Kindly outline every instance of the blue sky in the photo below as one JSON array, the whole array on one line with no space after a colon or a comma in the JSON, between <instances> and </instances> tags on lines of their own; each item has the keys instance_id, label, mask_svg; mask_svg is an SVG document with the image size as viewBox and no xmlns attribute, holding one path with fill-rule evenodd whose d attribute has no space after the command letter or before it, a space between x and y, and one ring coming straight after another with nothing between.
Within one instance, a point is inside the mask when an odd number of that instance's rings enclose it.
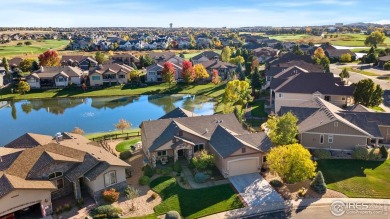
<instances>
[{"instance_id":1,"label":"blue sky","mask_svg":"<svg viewBox=\"0 0 390 219\"><path fill-rule=\"evenodd\" d=\"M175 27L220 27L224 26L231 27L254 26L297 26L331 24L338 22L346 23L363 22L390 23L390 0L376 0L372 1L364 0L270 0L194 0L190 1L156 0L1 0L0 26L67 27L97 27L101 26L166 27L172 22Z\"/></svg>"}]
</instances>

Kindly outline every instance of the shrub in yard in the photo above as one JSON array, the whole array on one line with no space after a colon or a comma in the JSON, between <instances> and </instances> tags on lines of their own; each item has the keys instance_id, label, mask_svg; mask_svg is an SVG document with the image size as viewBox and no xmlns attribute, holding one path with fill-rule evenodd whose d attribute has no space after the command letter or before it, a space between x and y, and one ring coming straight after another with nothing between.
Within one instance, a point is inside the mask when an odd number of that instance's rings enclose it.
<instances>
[{"instance_id":1,"label":"shrub in yard","mask_svg":"<svg viewBox=\"0 0 390 219\"><path fill-rule=\"evenodd\" d=\"M118 207L115 207L111 205L102 205L92 210L92 213L93 217L97 219L102 218L119 218L119 214L123 213L122 212L122 209Z\"/></svg>"},{"instance_id":2,"label":"shrub in yard","mask_svg":"<svg viewBox=\"0 0 390 219\"><path fill-rule=\"evenodd\" d=\"M139 178L139 184L142 185L147 185L149 183L150 179L148 176L143 176Z\"/></svg>"},{"instance_id":3,"label":"shrub in yard","mask_svg":"<svg viewBox=\"0 0 390 219\"><path fill-rule=\"evenodd\" d=\"M176 211L170 211L166 213L165 218L166 219L181 219L181 218L180 214Z\"/></svg>"},{"instance_id":4,"label":"shrub in yard","mask_svg":"<svg viewBox=\"0 0 390 219\"><path fill-rule=\"evenodd\" d=\"M119 159L125 160L129 159L132 155L132 152L130 150L126 150L126 151L121 152L119 156L121 158Z\"/></svg>"},{"instance_id":5,"label":"shrub in yard","mask_svg":"<svg viewBox=\"0 0 390 219\"><path fill-rule=\"evenodd\" d=\"M58 215L62 213L63 211L63 207L61 206L57 207L55 210L55 214Z\"/></svg>"},{"instance_id":6,"label":"shrub in yard","mask_svg":"<svg viewBox=\"0 0 390 219\"><path fill-rule=\"evenodd\" d=\"M161 174L164 175L170 175L172 172L172 168L171 167L167 167L163 169L162 170Z\"/></svg>"},{"instance_id":7,"label":"shrub in yard","mask_svg":"<svg viewBox=\"0 0 390 219\"><path fill-rule=\"evenodd\" d=\"M155 168L154 170L151 166L147 165L143 167L144 174L145 176L152 177L155 173Z\"/></svg>"},{"instance_id":8,"label":"shrub in yard","mask_svg":"<svg viewBox=\"0 0 390 219\"><path fill-rule=\"evenodd\" d=\"M368 152L368 160L380 160L382 157L382 153L381 155L380 149L374 148L373 149L369 149Z\"/></svg>"},{"instance_id":9,"label":"shrub in yard","mask_svg":"<svg viewBox=\"0 0 390 219\"><path fill-rule=\"evenodd\" d=\"M310 184L310 188L314 191L320 194L325 194L327 189L326 186L325 181L323 175L321 171L318 171L315 177L311 183Z\"/></svg>"},{"instance_id":10,"label":"shrub in yard","mask_svg":"<svg viewBox=\"0 0 390 219\"><path fill-rule=\"evenodd\" d=\"M83 204L84 206L84 202L83 198L81 198L76 201L76 205L79 209L82 208Z\"/></svg>"},{"instance_id":11,"label":"shrub in yard","mask_svg":"<svg viewBox=\"0 0 390 219\"><path fill-rule=\"evenodd\" d=\"M384 70L390 70L390 60L388 63L387 61L384 65Z\"/></svg>"},{"instance_id":12,"label":"shrub in yard","mask_svg":"<svg viewBox=\"0 0 390 219\"><path fill-rule=\"evenodd\" d=\"M200 183L204 183L209 177L205 174L201 172L197 172L199 173L196 173L194 178L195 180L195 182Z\"/></svg>"},{"instance_id":13,"label":"shrub in yard","mask_svg":"<svg viewBox=\"0 0 390 219\"><path fill-rule=\"evenodd\" d=\"M196 168L199 170L205 170L205 169L210 167L214 165L214 162L215 158L213 154L208 154L207 151L203 150L202 150L200 154L197 156L191 159L191 161L195 167Z\"/></svg>"},{"instance_id":14,"label":"shrub in yard","mask_svg":"<svg viewBox=\"0 0 390 219\"><path fill-rule=\"evenodd\" d=\"M183 171L182 170L182 167L180 163L181 162L176 161L178 162L175 162L173 169L174 167L174 171L179 172Z\"/></svg>"},{"instance_id":15,"label":"shrub in yard","mask_svg":"<svg viewBox=\"0 0 390 219\"><path fill-rule=\"evenodd\" d=\"M160 168L156 168L155 170L156 174L162 174L162 169Z\"/></svg>"},{"instance_id":16,"label":"shrub in yard","mask_svg":"<svg viewBox=\"0 0 390 219\"><path fill-rule=\"evenodd\" d=\"M103 199L108 202L112 203L118 200L119 198L119 192L118 192L113 188L109 189L111 190L105 190L103 193Z\"/></svg>"},{"instance_id":17,"label":"shrub in yard","mask_svg":"<svg viewBox=\"0 0 390 219\"><path fill-rule=\"evenodd\" d=\"M368 156L368 150L366 148L362 147L357 147L357 149L356 147L352 153L352 158L357 159L363 160L367 160Z\"/></svg>"},{"instance_id":18,"label":"shrub in yard","mask_svg":"<svg viewBox=\"0 0 390 219\"><path fill-rule=\"evenodd\" d=\"M383 159L387 159L388 157L388 153L387 149L383 144L380 148L380 151Z\"/></svg>"},{"instance_id":19,"label":"shrub in yard","mask_svg":"<svg viewBox=\"0 0 390 219\"><path fill-rule=\"evenodd\" d=\"M283 183L279 180L275 179L270 181L271 186L275 187L279 188L277 187L282 187L283 185Z\"/></svg>"},{"instance_id":20,"label":"shrub in yard","mask_svg":"<svg viewBox=\"0 0 390 219\"><path fill-rule=\"evenodd\" d=\"M65 211L70 211L72 208L71 204L64 204L63 209Z\"/></svg>"},{"instance_id":21,"label":"shrub in yard","mask_svg":"<svg viewBox=\"0 0 390 219\"><path fill-rule=\"evenodd\" d=\"M314 149L312 153L316 158L321 159L329 159L331 158L331 154L329 150L323 149Z\"/></svg>"}]
</instances>

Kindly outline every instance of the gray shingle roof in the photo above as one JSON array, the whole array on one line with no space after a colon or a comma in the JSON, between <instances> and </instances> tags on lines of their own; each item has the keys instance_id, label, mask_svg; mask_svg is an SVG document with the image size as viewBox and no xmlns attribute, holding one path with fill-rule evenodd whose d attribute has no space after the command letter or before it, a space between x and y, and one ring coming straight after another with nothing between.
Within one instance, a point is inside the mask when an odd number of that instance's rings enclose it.
<instances>
[{"instance_id":1,"label":"gray shingle roof","mask_svg":"<svg viewBox=\"0 0 390 219\"><path fill-rule=\"evenodd\" d=\"M43 145L48 143L52 141L52 137L50 136L37 134L31 133L26 133L16 139L5 145L4 146L4 147L9 148L30 148Z\"/></svg>"},{"instance_id":2,"label":"gray shingle roof","mask_svg":"<svg viewBox=\"0 0 390 219\"><path fill-rule=\"evenodd\" d=\"M94 167L94 168L87 172L84 176L91 181L95 180L97 176L98 176L102 173L111 166L106 162L100 162L99 164Z\"/></svg>"},{"instance_id":3,"label":"gray shingle roof","mask_svg":"<svg viewBox=\"0 0 390 219\"><path fill-rule=\"evenodd\" d=\"M12 185L6 177L6 176L1 173L0 174L0 198L4 197L7 194L13 190L13 186Z\"/></svg>"},{"instance_id":4,"label":"gray shingle roof","mask_svg":"<svg viewBox=\"0 0 390 219\"><path fill-rule=\"evenodd\" d=\"M272 146L272 143L270 139L266 134L265 132L261 132L257 133L252 133L248 134L240 135L235 136L235 137L244 141L259 149L261 151L265 152L270 150Z\"/></svg>"},{"instance_id":5,"label":"gray shingle roof","mask_svg":"<svg viewBox=\"0 0 390 219\"><path fill-rule=\"evenodd\" d=\"M328 95L339 95L352 96L354 92L355 88L354 86L343 86L337 85L333 74L325 73L311 73L309 74L300 74L291 77L275 89L275 92L290 93L301 93L312 94L316 92L320 92L321 94Z\"/></svg>"},{"instance_id":6,"label":"gray shingle roof","mask_svg":"<svg viewBox=\"0 0 390 219\"><path fill-rule=\"evenodd\" d=\"M216 57L220 58L221 56L221 55L213 51L205 51L201 53L193 57L192 56L192 60L197 60L203 57L205 57L210 60L211 60L215 59L213 58Z\"/></svg>"},{"instance_id":7,"label":"gray shingle roof","mask_svg":"<svg viewBox=\"0 0 390 219\"><path fill-rule=\"evenodd\" d=\"M245 145L236 138L233 133L232 133L225 128L220 125L218 125L210 139L210 145L224 158L228 157L230 155L241 148Z\"/></svg>"},{"instance_id":8,"label":"gray shingle roof","mask_svg":"<svg viewBox=\"0 0 390 219\"><path fill-rule=\"evenodd\" d=\"M89 171L99 163L99 161L92 156L90 154L86 153L83 161L81 164L77 165L73 168L69 169L65 174L65 177L71 182L79 178Z\"/></svg>"},{"instance_id":9,"label":"gray shingle roof","mask_svg":"<svg viewBox=\"0 0 390 219\"><path fill-rule=\"evenodd\" d=\"M179 107L176 108L168 113L159 118L160 119L176 118L187 117L192 117L199 116L199 115L192 112Z\"/></svg>"}]
</instances>

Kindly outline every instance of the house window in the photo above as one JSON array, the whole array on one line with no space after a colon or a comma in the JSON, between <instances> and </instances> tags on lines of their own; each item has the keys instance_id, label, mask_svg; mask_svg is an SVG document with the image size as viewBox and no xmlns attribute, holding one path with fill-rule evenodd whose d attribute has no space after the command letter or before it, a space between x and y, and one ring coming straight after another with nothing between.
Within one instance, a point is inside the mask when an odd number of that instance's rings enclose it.
<instances>
[{"instance_id":1,"label":"house window","mask_svg":"<svg viewBox=\"0 0 390 219\"><path fill-rule=\"evenodd\" d=\"M204 150L204 144L198 144L194 146L194 148L193 152L195 153L199 151Z\"/></svg>"},{"instance_id":2,"label":"house window","mask_svg":"<svg viewBox=\"0 0 390 219\"><path fill-rule=\"evenodd\" d=\"M324 142L324 135L320 135L320 144L323 144Z\"/></svg>"},{"instance_id":3,"label":"house window","mask_svg":"<svg viewBox=\"0 0 390 219\"><path fill-rule=\"evenodd\" d=\"M162 150L164 151L157 151L157 156L166 156L167 154L166 150Z\"/></svg>"},{"instance_id":4,"label":"house window","mask_svg":"<svg viewBox=\"0 0 390 219\"><path fill-rule=\"evenodd\" d=\"M57 80L59 82L64 82L64 78L62 77L58 77Z\"/></svg>"},{"instance_id":5,"label":"house window","mask_svg":"<svg viewBox=\"0 0 390 219\"><path fill-rule=\"evenodd\" d=\"M63 172L55 172L50 174L49 175L49 180L51 180L57 188L57 189L61 189L64 188L64 182L63 178L58 178L63 176Z\"/></svg>"},{"instance_id":6,"label":"house window","mask_svg":"<svg viewBox=\"0 0 390 219\"><path fill-rule=\"evenodd\" d=\"M111 171L107 173L104 176L104 181L105 187L107 187L117 183L116 172L117 171Z\"/></svg>"},{"instance_id":7,"label":"house window","mask_svg":"<svg viewBox=\"0 0 390 219\"><path fill-rule=\"evenodd\" d=\"M338 122L334 122L334 127L338 127Z\"/></svg>"},{"instance_id":8,"label":"house window","mask_svg":"<svg viewBox=\"0 0 390 219\"><path fill-rule=\"evenodd\" d=\"M279 98L284 98L283 93L279 93Z\"/></svg>"},{"instance_id":9,"label":"house window","mask_svg":"<svg viewBox=\"0 0 390 219\"><path fill-rule=\"evenodd\" d=\"M265 156L264 157L263 155L262 160L264 164L267 160L267 157Z\"/></svg>"},{"instance_id":10,"label":"house window","mask_svg":"<svg viewBox=\"0 0 390 219\"><path fill-rule=\"evenodd\" d=\"M96 80L94 81L99 80L100 80L100 76L92 76L92 80Z\"/></svg>"},{"instance_id":11,"label":"house window","mask_svg":"<svg viewBox=\"0 0 390 219\"><path fill-rule=\"evenodd\" d=\"M183 136L183 131L179 131L179 136Z\"/></svg>"},{"instance_id":12,"label":"house window","mask_svg":"<svg viewBox=\"0 0 390 219\"><path fill-rule=\"evenodd\" d=\"M125 79L125 75L119 75L119 78L123 79L124 77Z\"/></svg>"},{"instance_id":13,"label":"house window","mask_svg":"<svg viewBox=\"0 0 390 219\"><path fill-rule=\"evenodd\" d=\"M329 135L328 138L328 143L333 143L333 135Z\"/></svg>"},{"instance_id":14,"label":"house window","mask_svg":"<svg viewBox=\"0 0 390 219\"><path fill-rule=\"evenodd\" d=\"M51 173L49 176L49 180L52 179L57 178L63 176L63 172L53 172L55 173Z\"/></svg>"},{"instance_id":15,"label":"house window","mask_svg":"<svg viewBox=\"0 0 390 219\"><path fill-rule=\"evenodd\" d=\"M331 96L325 96L325 98L324 99L329 102L330 100L331 102Z\"/></svg>"},{"instance_id":16,"label":"house window","mask_svg":"<svg viewBox=\"0 0 390 219\"><path fill-rule=\"evenodd\" d=\"M344 96L343 95L342 100L346 100L346 97Z\"/></svg>"},{"instance_id":17,"label":"house window","mask_svg":"<svg viewBox=\"0 0 390 219\"><path fill-rule=\"evenodd\" d=\"M241 152L244 153L246 153L246 147L242 147L244 148L241 148Z\"/></svg>"}]
</instances>

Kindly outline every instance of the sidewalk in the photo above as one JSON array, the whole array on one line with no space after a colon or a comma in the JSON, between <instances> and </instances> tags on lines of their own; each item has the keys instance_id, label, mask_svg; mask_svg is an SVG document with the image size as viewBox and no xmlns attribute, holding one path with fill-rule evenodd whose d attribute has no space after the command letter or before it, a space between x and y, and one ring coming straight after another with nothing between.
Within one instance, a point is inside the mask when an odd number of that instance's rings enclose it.
<instances>
[{"instance_id":1,"label":"sidewalk","mask_svg":"<svg viewBox=\"0 0 390 219\"><path fill-rule=\"evenodd\" d=\"M359 203L378 204L390 206L390 199L383 199L349 198L324 198L320 199L302 199L289 201L285 201L283 206L281 203L264 203L264 205L256 207L246 208L237 209L207 216L202 219L214 219L237 218L241 218L246 216L257 215L268 212L274 212L281 211L285 210L289 208L295 209L299 209L314 206L322 206L331 205L335 201L342 201L345 203Z\"/></svg>"}]
</instances>

